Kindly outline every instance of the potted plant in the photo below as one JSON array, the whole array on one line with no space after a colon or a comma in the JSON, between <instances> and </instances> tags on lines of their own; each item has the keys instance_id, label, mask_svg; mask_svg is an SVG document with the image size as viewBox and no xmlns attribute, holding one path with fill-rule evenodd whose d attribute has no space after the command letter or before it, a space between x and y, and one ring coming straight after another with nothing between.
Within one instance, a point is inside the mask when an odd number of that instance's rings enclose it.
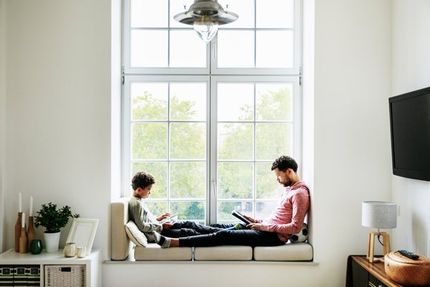
<instances>
[{"instance_id":1,"label":"potted plant","mask_svg":"<svg viewBox=\"0 0 430 287\"><path fill-rule=\"evenodd\" d=\"M45 227L44 237L45 241L45 248L47 252L55 252L59 250L60 229L64 227L68 222L70 218L76 218L80 216L77 214L72 214L71 209L68 205L61 208L57 209L57 205L50 202L47 204L42 204L42 208L36 213L35 220L35 227L41 226Z\"/></svg>"}]
</instances>

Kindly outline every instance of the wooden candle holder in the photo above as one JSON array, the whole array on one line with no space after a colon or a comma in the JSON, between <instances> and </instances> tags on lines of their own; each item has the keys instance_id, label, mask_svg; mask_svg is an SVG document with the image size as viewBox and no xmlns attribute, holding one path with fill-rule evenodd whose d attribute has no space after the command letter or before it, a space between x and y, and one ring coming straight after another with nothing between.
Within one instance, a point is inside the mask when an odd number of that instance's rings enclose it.
<instances>
[{"instance_id":1,"label":"wooden candle holder","mask_svg":"<svg viewBox=\"0 0 430 287\"><path fill-rule=\"evenodd\" d=\"M20 239L22 220L22 212L18 212L17 220L15 226L15 251L18 252L19 252L20 248L19 249L20 243Z\"/></svg>"},{"instance_id":2,"label":"wooden candle holder","mask_svg":"<svg viewBox=\"0 0 430 287\"><path fill-rule=\"evenodd\" d=\"M28 247L28 243L27 234L25 228L26 227L22 227L21 229L19 241L19 253L27 253Z\"/></svg>"}]
</instances>

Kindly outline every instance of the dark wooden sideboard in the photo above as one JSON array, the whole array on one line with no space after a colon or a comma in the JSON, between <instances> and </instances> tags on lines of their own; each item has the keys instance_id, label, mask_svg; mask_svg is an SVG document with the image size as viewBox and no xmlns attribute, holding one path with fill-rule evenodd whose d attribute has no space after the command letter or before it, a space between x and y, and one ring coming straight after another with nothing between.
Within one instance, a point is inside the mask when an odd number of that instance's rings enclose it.
<instances>
[{"instance_id":1,"label":"dark wooden sideboard","mask_svg":"<svg viewBox=\"0 0 430 287\"><path fill-rule=\"evenodd\" d=\"M365 256L352 255L348 257L347 266L346 287L401 287L404 285L400 285L389 279L386 274L384 268L384 263L382 262L369 263Z\"/></svg>"}]
</instances>

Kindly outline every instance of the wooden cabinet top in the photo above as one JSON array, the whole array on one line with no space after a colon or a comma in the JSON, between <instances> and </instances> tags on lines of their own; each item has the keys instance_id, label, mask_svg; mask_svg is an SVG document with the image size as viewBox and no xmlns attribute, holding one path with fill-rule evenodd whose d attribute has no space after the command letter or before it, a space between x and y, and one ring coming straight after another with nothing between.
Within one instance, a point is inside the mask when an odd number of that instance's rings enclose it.
<instances>
[{"instance_id":1,"label":"wooden cabinet top","mask_svg":"<svg viewBox=\"0 0 430 287\"><path fill-rule=\"evenodd\" d=\"M403 287L403 285L400 285L389 279L385 273L384 264L383 262L377 262L371 263L367 260L365 256L357 256L353 255L355 256L351 256L353 260L359 264L361 266L367 271L383 283L389 287Z\"/></svg>"}]
</instances>

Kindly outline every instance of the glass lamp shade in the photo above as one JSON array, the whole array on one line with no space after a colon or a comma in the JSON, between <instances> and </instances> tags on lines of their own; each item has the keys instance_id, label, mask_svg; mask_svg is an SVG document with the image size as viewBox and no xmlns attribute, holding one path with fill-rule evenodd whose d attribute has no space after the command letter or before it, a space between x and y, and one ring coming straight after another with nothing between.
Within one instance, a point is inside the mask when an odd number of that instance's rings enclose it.
<instances>
[{"instance_id":1,"label":"glass lamp shade","mask_svg":"<svg viewBox=\"0 0 430 287\"><path fill-rule=\"evenodd\" d=\"M175 20L181 23L188 25L193 25L194 29L198 34L201 39L207 43L211 41L216 34L218 30L218 26L230 23L238 19L238 15L232 12L225 11L221 5L215 0L194 0L194 2L187 11L177 14L174 17Z\"/></svg>"},{"instance_id":2,"label":"glass lamp shade","mask_svg":"<svg viewBox=\"0 0 430 287\"><path fill-rule=\"evenodd\" d=\"M216 22L212 22L209 18L203 17L199 19L198 19L194 22L193 27L194 29L202 40L206 43L210 42L214 37L216 34L218 30L218 23Z\"/></svg>"},{"instance_id":3,"label":"glass lamp shade","mask_svg":"<svg viewBox=\"0 0 430 287\"><path fill-rule=\"evenodd\" d=\"M391 229L396 227L397 223L397 206L394 202L371 201L363 201L362 204L362 226L375 228L380 229Z\"/></svg>"}]
</instances>

